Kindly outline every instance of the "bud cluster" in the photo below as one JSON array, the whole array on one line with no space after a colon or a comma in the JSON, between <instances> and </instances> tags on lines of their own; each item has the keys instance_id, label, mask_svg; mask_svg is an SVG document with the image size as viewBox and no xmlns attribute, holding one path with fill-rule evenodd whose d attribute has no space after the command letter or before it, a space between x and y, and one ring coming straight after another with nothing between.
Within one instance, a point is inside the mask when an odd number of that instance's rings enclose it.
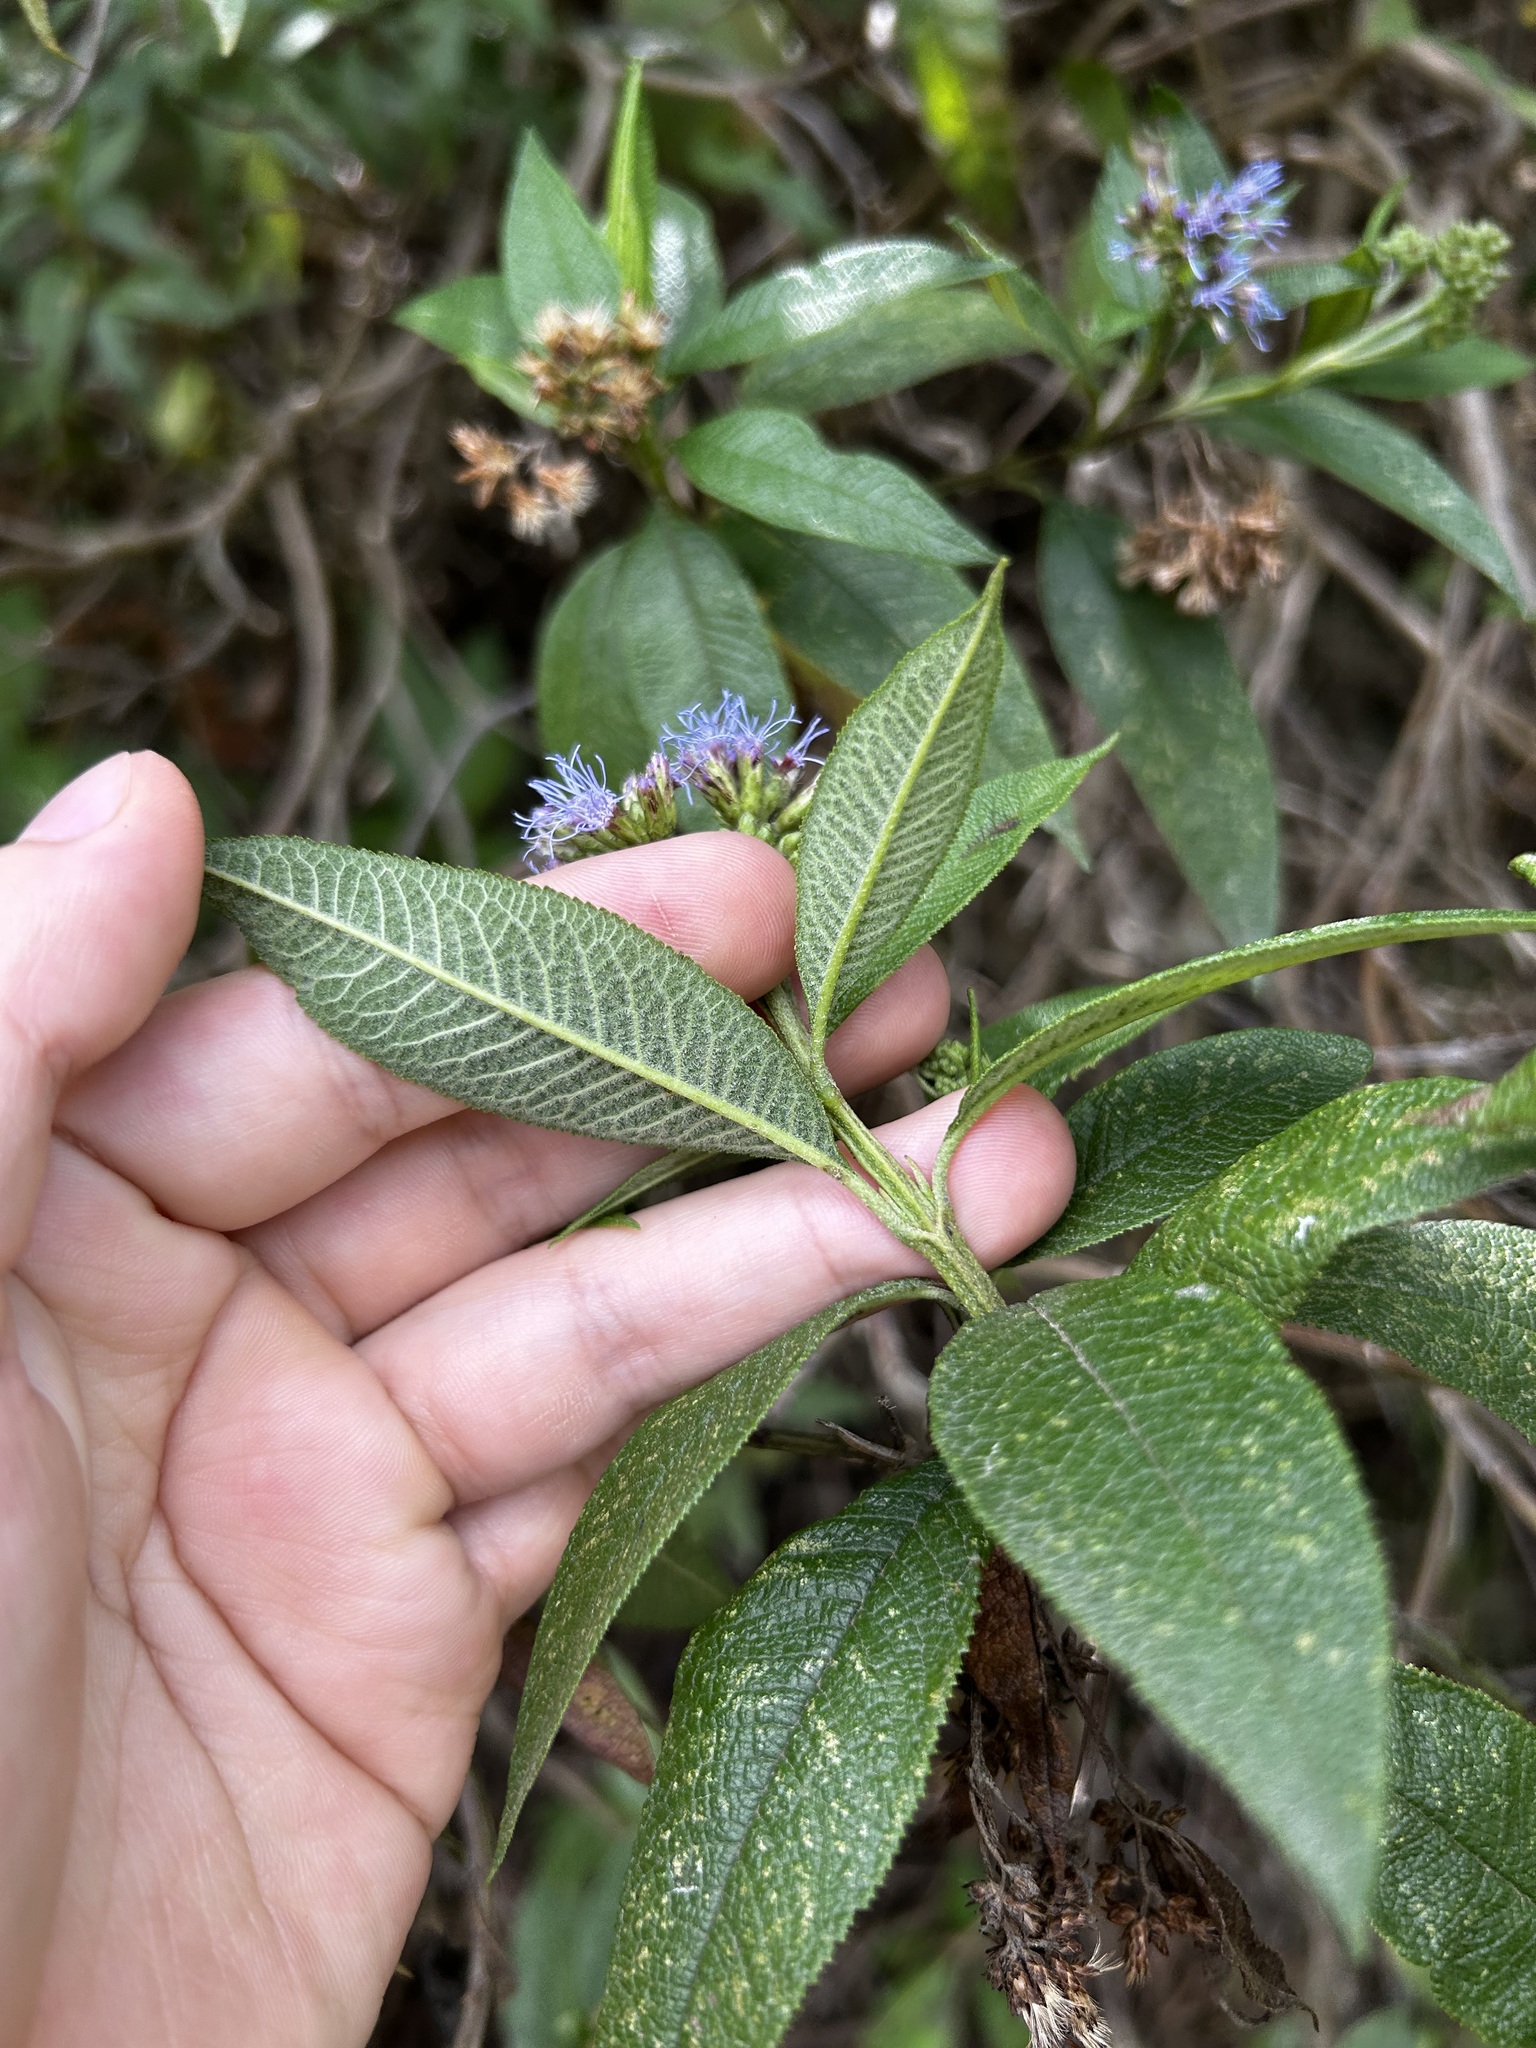
<instances>
[{"instance_id":1,"label":"bud cluster","mask_svg":"<svg viewBox=\"0 0 1536 2048\"><path fill-rule=\"evenodd\" d=\"M1139 526L1120 546L1118 579L1125 587L1145 583L1164 596L1175 594L1178 609L1192 616L1209 616L1246 593L1252 583L1275 584L1285 575L1286 502L1277 490L1268 486L1238 505L1188 500L1164 508L1156 518Z\"/></svg>"},{"instance_id":2,"label":"bud cluster","mask_svg":"<svg viewBox=\"0 0 1536 2048\"><path fill-rule=\"evenodd\" d=\"M455 480L471 487L476 506L484 510L499 496L509 513L511 530L520 539L537 542L570 528L576 518L593 504L598 486L592 467L582 456L564 457L538 441L507 438L471 424L459 424L450 431L450 441L466 465Z\"/></svg>"},{"instance_id":3,"label":"bud cluster","mask_svg":"<svg viewBox=\"0 0 1536 2048\"><path fill-rule=\"evenodd\" d=\"M666 320L658 313L640 306L632 293L625 292L615 314L598 307L575 311L556 304L546 307L535 320L533 344L516 358L516 368L531 381L535 397L552 415L560 434L582 441L589 450L611 452L637 439L644 429L652 401L666 388L655 363L666 336Z\"/></svg>"},{"instance_id":4,"label":"bud cluster","mask_svg":"<svg viewBox=\"0 0 1536 2048\"><path fill-rule=\"evenodd\" d=\"M1425 335L1431 346L1439 347L1468 333L1475 310L1511 275L1506 260L1512 245L1509 236L1494 221L1454 222L1434 239L1412 225L1402 225L1381 241L1378 252L1406 277L1429 271L1439 280L1429 302L1431 319Z\"/></svg>"},{"instance_id":5,"label":"bud cluster","mask_svg":"<svg viewBox=\"0 0 1536 2048\"><path fill-rule=\"evenodd\" d=\"M1182 199L1159 166L1151 166L1139 201L1118 219L1123 234L1109 244L1112 256L1134 260L1143 271L1157 271L1164 277L1174 311L1202 313L1221 340L1227 340L1238 322L1258 348L1268 348L1263 326L1281 317L1281 310L1251 271L1254 254L1276 246L1286 230L1281 164L1269 159L1250 165L1232 180L1216 184L1193 200Z\"/></svg>"}]
</instances>

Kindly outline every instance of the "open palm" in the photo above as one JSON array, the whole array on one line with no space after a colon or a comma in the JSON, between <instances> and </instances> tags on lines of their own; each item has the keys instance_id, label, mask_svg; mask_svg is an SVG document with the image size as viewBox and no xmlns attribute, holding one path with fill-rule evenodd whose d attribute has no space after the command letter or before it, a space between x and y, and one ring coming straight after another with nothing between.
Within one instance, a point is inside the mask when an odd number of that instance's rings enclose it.
<instances>
[{"instance_id":1,"label":"open palm","mask_svg":"<svg viewBox=\"0 0 1536 2048\"><path fill-rule=\"evenodd\" d=\"M431 1841L454 1807L507 1623L543 1589L589 1486L637 1416L851 1289L916 1269L913 1257L823 1175L789 1164L650 1210L641 1229L542 1241L634 1168L633 1151L465 1112L354 1057L308 1022L275 978L253 969L155 1001L190 936L198 895L202 831L190 789L167 763L143 754L96 770L0 859L0 1266L11 1273L0 1353L0 1814L0 2043L304 2047L364 2040L425 1882ZM753 840L712 834L593 860L556 880L647 927L749 998L778 982L791 961L793 877L780 857ZM1053 1109L1019 1090L966 1142L953 1183L961 1220L984 1260L1005 1258L1053 1220L1071 1184L1071 1145ZM913 962L838 1034L844 1086L867 1086L926 1052L948 1012L943 975L930 953ZM948 1112L940 1104L904 1121L898 1151L931 1158Z\"/></svg>"}]
</instances>

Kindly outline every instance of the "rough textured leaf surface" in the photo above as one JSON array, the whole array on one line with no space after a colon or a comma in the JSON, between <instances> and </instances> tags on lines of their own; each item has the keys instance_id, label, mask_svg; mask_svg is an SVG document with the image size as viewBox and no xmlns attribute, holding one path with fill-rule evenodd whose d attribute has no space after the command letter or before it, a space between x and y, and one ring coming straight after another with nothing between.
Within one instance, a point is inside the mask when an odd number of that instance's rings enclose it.
<instances>
[{"instance_id":1,"label":"rough textured leaf surface","mask_svg":"<svg viewBox=\"0 0 1536 2048\"><path fill-rule=\"evenodd\" d=\"M989 261L968 259L937 244L915 239L894 239L878 242L849 244L833 250L809 265L793 266L745 287L678 353L673 367L688 372L746 362L839 327L871 306L906 298L914 292L986 276L996 266Z\"/></svg>"},{"instance_id":2,"label":"rough textured leaf surface","mask_svg":"<svg viewBox=\"0 0 1536 2048\"><path fill-rule=\"evenodd\" d=\"M1536 1232L1485 1221L1448 1221L1391 1226L1363 1234L1342 1245L1301 1297L1294 1314L1299 1321L1376 1343L1396 1352L1431 1377L1472 1397L1536 1441Z\"/></svg>"},{"instance_id":3,"label":"rough textured leaf surface","mask_svg":"<svg viewBox=\"0 0 1536 2048\"><path fill-rule=\"evenodd\" d=\"M741 695L751 716L760 717L789 698L780 665L752 591L736 562L709 531L658 509L631 539L595 558L580 571L553 609L540 644L537 671L540 725L547 747L562 752L579 745L617 778L644 767L663 725L693 703L715 706L725 690Z\"/></svg>"},{"instance_id":4,"label":"rough textured leaf surface","mask_svg":"<svg viewBox=\"0 0 1536 2048\"><path fill-rule=\"evenodd\" d=\"M514 322L524 337L531 336L537 315L552 304L574 310L592 307L615 308L619 291L618 269L613 256L566 180L553 163L532 128L525 135L503 213L500 250L504 289Z\"/></svg>"},{"instance_id":5,"label":"rough textured leaf surface","mask_svg":"<svg viewBox=\"0 0 1536 2048\"><path fill-rule=\"evenodd\" d=\"M672 349L683 345L689 332L718 313L724 291L723 268L709 212L690 196L663 183L658 188L651 243L652 292L657 307L669 321L669 340L662 356L663 367L670 367Z\"/></svg>"},{"instance_id":6,"label":"rough textured leaf surface","mask_svg":"<svg viewBox=\"0 0 1536 2048\"><path fill-rule=\"evenodd\" d=\"M235 921L261 959L293 987L305 1012L346 1045L397 1074L469 1105L551 1128L647 1144L824 1160L832 1145L824 1114L782 1044L746 1004L692 962L618 917L560 892L486 873L293 837L215 841L208 849L204 898Z\"/></svg>"},{"instance_id":7,"label":"rough textured leaf surface","mask_svg":"<svg viewBox=\"0 0 1536 2048\"><path fill-rule=\"evenodd\" d=\"M1066 1113L1077 1151L1078 1177L1067 1211L1029 1253L1031 1259L1075 1250L1163 1217L1216 1173L1321 1104L1363 1083L1372 1063L1371 1047L1355 1039L1302 1031L1261 1029L1228 1033L1151 1054L1087 1092Z\"/></svg>"},{"instance_id":8,"label":"rough textured leaf surface","mask_svg":"<svg viewBox=\"0 0 1536 2048\"><path fill-rule=\"evenodd\" d=\"M1207 1758L1350 1930L1361 1928L1370 1896L1381 1811L1389 1645L1385 1579L1354 1468L1327 1405L1253 1307L1212 1287L1179 1289L1112 1280L1065 1287L966 1325L941 1355L930 1386L935 1441L979 1517L1191 1748Z\"/></svg>"},{"instance_id":9,"label":"rough textured leaf surface","mask_svg":"<svg viewBox=\"0 0 1536 2048\"><path fill-rule=\"evenodd\" d=\"M1390 1790L1382 1867L1374 1914L1379 1930L1407 1961L1428 1969L1431 1992L1446 2009L1495 2048L1534 2048L1536 2031L1536 1728L1487 1696L1421 1670L1399 1666L1394 1673Z\"/></svg>"},{"instance_id":10,"label":"rough textured leaf surface","mask_svg":"<svg viewBox=\"0 0 1536 2048\"><path fill-rule=\"evenodd\" d=\"M1165 1282L1210 1281L1240 1292L1277 1320L1291 1316L1312 1278L1322 1271L1341 1242L1361 1232L1434 1210L1536 1165L1536 1121L1487 1127L1477 1117L1487 1093L1455 1077L1437 1077L1370 1087L1323 1106L1242 1158L1180 1206L1140 1254L1135 1269Z\"/></svg>"},{"instance_id":11,"label":"rough textured leaf surface","mask_svg":"<svg viewBox=\"0 0 1536 2048\"><path fill-rule=\"evenodd\" d=\"M1049 507L1041 531L1038 587L1045 623L1063 668L1105 731L1119 732L1117 755L1222 936L1234 943L1272 932L1277 917L1278 839L1273 785L1265 745L1218 622L1181 615L1171 601L1146 590L1125 590L1117 580L1116 547L1124 529L1106 514L1063 502Z\"/></svg>"},{"instance_id":12,"label":"rough textured leaf surface","mask_svg":"<svg viewBox=\"0 0 1536 2048\"><path fill-rule=\"evenodd\" d=\"M991 562L996 554L990 545L961 524L919 482L892 463L870 456L840 454L829 447L806 421L791 413L765 408L740 408L697 427L675 444L674 454L691 480L708 495L772 526L955 565Z\"/></svg>"},{"instance_id":13,"label":"rough textured leaf surface","mask_svg":"<svg viewBox=\"0 0 1536 2048\"><path fill-rule=\"evenodd\" d=\"M1506 552L1483 511L1414 437L1335 391L1311 390L1247 403L1211 417L1210 429L1262 454L1302 461L1331 473L1434 536L1519 601L1520 595Z\"/></svg>"},{"instance_id":14,"label":"rough textured leaf surface","mask_svg":"<svg viewBox=\"0 0 1536 2048\"><path fill-rule=\"evenodd\" d=\"M997 571L980 603L922 644L848 720L819 779L804 833L798 866L797 959L815 1034L822 1039L866 991L866 974L922 895L961 823L977 778L1001 667L1001 570Z\"/></svg>"},{"instance_id":15,"label":"rough textured leaf surface","mask_svg":"<svg viewBox=\"0 0 1536 2048\"><path fill-rule=\"evenodd\" d=\"M856 1005L951 920L1003 871L1028 836L1063 806L1107 746L1086 754L1056 761L982 783L973 794L957 832L930 881L891 937L873 954L838 1000L839 1012Z\"/></svg>"},{"instance_id":16,"label":"rough textured leaf surface","mask_svg":"<svg viewBox=\"0 0 1536 2048\"><path fill-rule=\"evenodd\" d=\"M869 1488L840 1514L791 1538L693 1639L679 1670L668 1729L628 1876L620 1927L597 2030L597 2048L772 2048L855 1913L883 1876L923 1788L932 1745L971 1629L978 1581L979 1533L942 1465L932 1462Z\"/></svg>"},{"instance_id":17,"label":"rough textured leaf surface","mask_svg":"<svg viewBox=\"0 0 1536 2048\"><path fill-rule=\"evenodd\" d=\"M654 1411L628 1439L599 1481L572 1533L544 1606L519 1711L497 1854L499 1861L581 1676L618 1610L684 1517L829 1335L859 1313L939 1291L899 1281L864 1291L811 1317L737 1364Z\"/></svg>"}]
</instances>

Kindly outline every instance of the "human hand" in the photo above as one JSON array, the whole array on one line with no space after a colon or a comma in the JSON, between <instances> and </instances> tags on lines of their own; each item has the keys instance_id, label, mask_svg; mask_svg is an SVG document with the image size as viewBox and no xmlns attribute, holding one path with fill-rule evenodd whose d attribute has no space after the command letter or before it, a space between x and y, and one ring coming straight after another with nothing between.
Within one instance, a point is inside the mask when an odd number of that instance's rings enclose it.
<instances>
[{"instance_id":1,"label":"human hand","mask_svg":"<svg viewBox=\"0 0 1536 2048\"><path fill-rule=\"evenodd\" d=\"M103 764L64 792L0 858L0 1472L0 2044L63 2048L110 2039L119 2048L304 2047L365 2041L427 1876L431 1842L454 1808L507 1625L546 1586L586 1492L636 1417L851 1290L922 1268L850 1195L813 1168L787 1164L647 1210L640 1229L541 1241L634 1169L634 1151L465 1111L360 1060L305 1019L287 987L255 968L157 1000L194 929L203 839L194 796L174 767L142 753ZM710 834L590 859L551 880L648 928L750 999L779 982L792 963L793 875L781 857L751 838ZM964 1142L951 1181L960 1225L984 1262L1006 1259L1051 1223L1070 1192L1073 1153L1063 1120L1038 1095L1016 1090ZM832 1040L833 1069L850 1092L906 1068L938 1039L949 1007L942 969L925 951L871 999ZM935 1104L895 1126L897 1155L931 1161L952 1105Z\"/></svg>"}]
</instances>

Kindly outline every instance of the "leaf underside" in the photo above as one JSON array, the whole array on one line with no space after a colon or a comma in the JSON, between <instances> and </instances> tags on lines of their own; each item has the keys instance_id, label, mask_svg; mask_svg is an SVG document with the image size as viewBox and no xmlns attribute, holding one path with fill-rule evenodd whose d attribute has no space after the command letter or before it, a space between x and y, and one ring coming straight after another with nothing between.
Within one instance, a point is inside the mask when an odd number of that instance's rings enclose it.
<instances>
[{"instance_id":1,"label":"leaf underside","mask_svg":"<svg viewBox=\"0 0 1536 2048\"><path fill-rule=\"evenodd\" d=\"M687 959L618 917L559 891L482 872L291 837L217 841L208 848L205 899L236 922L261 959L293 987L305 1012L345 1045L396 1074L473 1107L559 1130L646 1144L825 1161L832 1146L825 1115L781 1042L745 1004Z\"/></svg>"}]
</instances>

